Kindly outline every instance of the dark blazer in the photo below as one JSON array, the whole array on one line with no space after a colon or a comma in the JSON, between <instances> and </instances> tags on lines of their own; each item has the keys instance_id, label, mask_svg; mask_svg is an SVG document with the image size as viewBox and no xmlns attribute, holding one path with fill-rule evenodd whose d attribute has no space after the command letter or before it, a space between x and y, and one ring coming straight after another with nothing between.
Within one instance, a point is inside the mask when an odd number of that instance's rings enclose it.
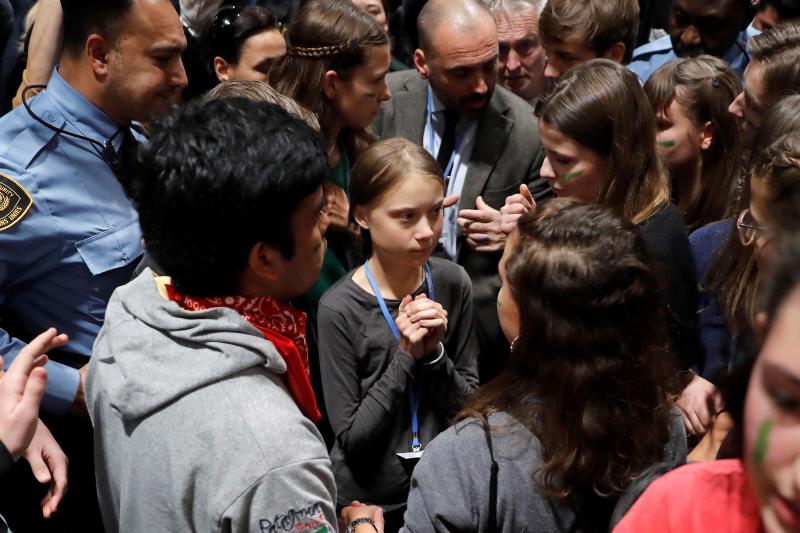
<instances>
[{"instance_id":1,"label":"dark blazer","mask_svg":"<svg viewBox=\"0 0 800 533\"><path fill-rule=\"evenodd\" d=\"M540 140L537 121L529 104L497 84L489 104L479 122L474 146L459 205L460 209L474 209L479 194L492 208L501 209L506 197L517 192L521 183L526 182L537 200L551 196L549 185L538 175L544 156ZM497 265L502 253L477 252L471 249L460 238L457 262L465 268L473 283L477 330L482 352L480 371L482 383L502 369L509 347L500 329L496 308L496 299L500 286ZM392 95L390 100L382 104L380 113L373 124L374 131L380 138L403 137L422 145L425 124L428 82L421 79L416 69L387 74L387 79Z\"/></svg>"}]
</instances>

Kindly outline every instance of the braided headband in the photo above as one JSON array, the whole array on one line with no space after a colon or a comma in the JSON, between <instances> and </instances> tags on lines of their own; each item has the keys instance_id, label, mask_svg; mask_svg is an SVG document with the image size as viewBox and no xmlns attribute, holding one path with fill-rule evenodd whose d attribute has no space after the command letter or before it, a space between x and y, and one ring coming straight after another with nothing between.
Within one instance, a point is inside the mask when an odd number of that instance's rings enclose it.
<instances>
[{"instance_id":1,"label":"braided headband","mask_svg":"<svg viewBox=\"0 0 800 533\"><path fill-rule=\"evenodd\" d=\"M317 58L337 55L351 48L353 45L349 42L345 42L337 45L316 47L287 47L287 55L294 57Z\"/></svg>"}]
</instances>

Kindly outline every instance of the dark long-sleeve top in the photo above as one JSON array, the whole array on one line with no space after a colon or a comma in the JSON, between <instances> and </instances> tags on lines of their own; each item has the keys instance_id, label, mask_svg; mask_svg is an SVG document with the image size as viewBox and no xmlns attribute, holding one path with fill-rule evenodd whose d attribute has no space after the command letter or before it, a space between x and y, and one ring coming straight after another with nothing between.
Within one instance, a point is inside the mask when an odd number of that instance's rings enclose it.
<instances>
[{"instance_id":1,"label":"dark long-sleeve top","mask_svg":"<svg viewBox=\"0 0 800 533\"><path fill-rule=\"evenodd\" d=\"M702 358L702 348L699 340L697 312L698 291L693 258L685 226L681 214L674 205L669 204L640 224L640 230L648 251L665 278L666 302L668 306L668 328L670 346L678 361L681 370L695 369Z\"/></svg>"},{"instance_id":2,"label":"dark long-sleeve top","mask_svg":"<svg viewBox=\"0 0 800 533\"><path fill-rule=\"evenodd\" d=\"M409 478L395 453L411 451L411 419L409 394L412 384L419 384L419 435L423 447L448 427L451 419L457 412L463 399L478 386L477 367L478 346L474 332L471 283L463 267L446 260L431 258L429 262L436 298L448 313L448 330L443 340L444 352L442 357L427 364L418 361L400 349L373 295L364 290L352 280L353 270L333 286L320 301L318 322L320 367L326 408L336 437L331 456L338 488L338 502L344 506L354 499L365 500L381 505L390 510L404 506L409 488ZM397 314L399 300L386 299L386 305L394 318ZM413 294L429 293L428 284L424 282Z\"/></svg>"},{"instance_id":3,"label":"dark long-sleeve top","mask_svg":"<svg viewBox=\"0 0 800 533\"><path fill-rule=\"evenodd\" d=\"M12 456L4 444L0 440L0 474L2 474L9 470L14 463L15 462Z\"/></svg>"},{"instance_id":4,"label":"dark long-sleeve top","mask_svg":"<svg viewBox=\"0 0 800 533\"><path fill-rule=\"evenodd\" d=\"M689 236L700 288L698 310L700 339L704 354L696 372L704 378L713 382L719 373L728 370L734 359L734 338L724 318L718 292L709 290L711 267L718 254L724 251L725 245L735 228L735 219L730 218L701 227Z\"/></svg>"}]
</instances>

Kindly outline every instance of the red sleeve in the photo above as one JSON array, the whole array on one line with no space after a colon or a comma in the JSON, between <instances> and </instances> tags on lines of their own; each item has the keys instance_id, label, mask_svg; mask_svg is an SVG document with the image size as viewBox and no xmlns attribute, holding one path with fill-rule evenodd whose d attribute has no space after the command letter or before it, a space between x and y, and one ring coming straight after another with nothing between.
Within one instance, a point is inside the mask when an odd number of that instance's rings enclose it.
<instances>
[{"instance_id":1,"label":"red sleeve","mask_svg":"<svg viewBox=\"0 0 800 533\"><path fill-rule=\"evenodd\" d=\"M644 531L652 533L665 533L672 532L670 521L670 509L675 509L669 500L671 494L675 494L674 489L678 489L678 483L673 483L671 478L677 478L677 476L671 476L667 475L654 481L629 510L613 531L615 533L640 533Z\"/></svg>"}]
</instances>

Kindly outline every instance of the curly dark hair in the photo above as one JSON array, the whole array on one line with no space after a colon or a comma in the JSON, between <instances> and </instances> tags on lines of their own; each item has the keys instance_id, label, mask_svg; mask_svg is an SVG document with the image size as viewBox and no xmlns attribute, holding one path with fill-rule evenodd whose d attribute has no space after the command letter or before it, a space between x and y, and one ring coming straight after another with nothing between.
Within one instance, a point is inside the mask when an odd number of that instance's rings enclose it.
<instances>
[{"instance_id":1,"label":"curly dark hair","mask_svg":"<svg viewBox=\"0 0 800 533\"><path fill-rule=\"evenodd\" d=\"M585 500L613 501L645 469L660 460L669 439L672 401L679 390L674 357L668 352L660 282L636 227L605 208L568 199L555 199L531 215L522 217L512 239L513 253L508 254L504 270L511 294L519 309L520 330L503 373L479 391L459 417L477 416L482 418L492 412L508 412L540 439L543 460L534 477L543 493L556 498L579 497Z\"/></svg>"},{"instance_id":2,"label":"curly dark hair","mask_svg":"<svg viewBox=\"0 0 800 533\"><path fill-rule=\"evenodd\" d=\"M218 100L192 102L165 115L152 126L149 142L141 146L132 173L131 195L139 213L141 227L147 250L172 279L178 291L199 296L222 296L236 293L252 247L260 241L275 246L288 259L296 253L291 218L299 203L318 189L327 175L326 155L318 135L302 121L273 104L241 98L224 98Z\"/></svg>"}]
</instances>

